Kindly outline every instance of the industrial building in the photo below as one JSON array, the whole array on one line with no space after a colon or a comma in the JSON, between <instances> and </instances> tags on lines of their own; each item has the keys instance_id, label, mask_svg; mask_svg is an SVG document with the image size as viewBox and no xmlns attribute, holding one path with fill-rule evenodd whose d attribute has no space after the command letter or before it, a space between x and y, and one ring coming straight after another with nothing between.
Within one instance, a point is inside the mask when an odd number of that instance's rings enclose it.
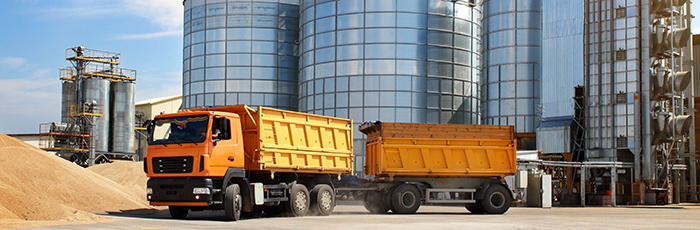
<instances>
[{"instance_id":1,"label":"industrial building","mask_svg":"<svg viewBox=\"0 0 700 230\"><path fill-rule=\"evenodd\" d=\"M248 2L198 1L186 0L185 5L185 31L183 97L185 108L220 105L247 104L254 106L258 105L353 119L355 127L367 120L425 123L479 124L481 119L480 104L481 52L481 9L474 1L407 0L399 1L373 0ZM364 148L355 148L355 162L364 162ZM363 135L356 131L354 145L363 146ZM357 164L354 174L362 174L362 164Z\"/></svg>"},{"instance_id":2,"label":"industrial building","mask_svg":"<svg viewBox=\"0 0 700 230\"><path fill-rule=\"evenodd\" d=\"M54 122L40 125L40 133L42 137L39 144L40 148L54 152L70 161L83 166L90 166L97 163L104 162L111 158L134 158L135 130L135 118L134 95L136 71L119 67L121 55L117 53L89 49L79 46L66 49L66 60L71 62L72 66L61 69L59 78L62 82L62 120L58 123Z\"/></svg>"},{"instance_id":3,"label":"industrial building","mask_svg":"<svg viewBox=\"0 0 700 230\"><path fill-rule=\"evenodd\" d=\"M692 115L695 93L688 74L693 62L688 29L691 17L690 2L587 0L558 1L550 0L466 0L452 1L430 0L307 0L253 1L185 0L184 32L183 108L240 104L259 105L352 119L355 126L367 120L398 122L450 124L487 124L514 125L521 149L540 150L542 159L569 162L594 162L596 167L557 166L573 179L556 178L560 192L571 193L578 188L592 194L592 189L619 191L626 194L634 187L643 185L660 194L670 195L671 184L688 186L674 192L695 190L695 140ZM355 148L355 162L364 162L364 148ZM354 145L363 146L363 135L356 131ZM363 164L356 164L355 174L362 175ZM590 181L594 186L581 186L581 181Z\"/></svg>"}]
</instances>

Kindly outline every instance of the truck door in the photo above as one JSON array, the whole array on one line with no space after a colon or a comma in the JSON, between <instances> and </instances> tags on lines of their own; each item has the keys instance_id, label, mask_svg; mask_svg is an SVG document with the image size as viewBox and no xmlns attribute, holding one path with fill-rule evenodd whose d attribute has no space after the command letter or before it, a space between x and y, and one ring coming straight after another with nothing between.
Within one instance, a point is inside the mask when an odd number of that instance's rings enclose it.
<instances>
[{"instance_id":1,"label":"truck door","mask_svg":"<svg viewBox=\"0 0 700 230\"><path fill-rule=\"evenodd\" d=\"M241 133L240 122L240 117L215 117L212 121L212 133L211 137L214 144L211 151L211 155L210 164L213 168L220 167L219 170L225 170L230 167L240 168L244 168L244 162L243 145L240 137Z\"/></svg>"}]
</instances>

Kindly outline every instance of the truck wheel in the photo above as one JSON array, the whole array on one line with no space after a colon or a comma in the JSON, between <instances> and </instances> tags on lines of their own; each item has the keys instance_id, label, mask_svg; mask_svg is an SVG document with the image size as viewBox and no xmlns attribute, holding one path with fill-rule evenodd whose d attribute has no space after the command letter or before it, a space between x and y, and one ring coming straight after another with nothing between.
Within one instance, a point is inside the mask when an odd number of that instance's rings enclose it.
<instances>
[{"instance_id":1,"label":"truck wheel","mask_svg":"<svg viewBox=\"0 0 700 230\"><path fill-rule=\"evenodd\" d=\"M365 193L363 201L364 206L370 213L377 214L383 214L387 213L390 209L390 207L389 203L385 198L384 200L383 195L381 192L377 191L369 191Z\"/></svg>"},{"instance_id":2,"label":"truck wheel","mask_svg":"<svg viewBox=\"0 0 700 230\"><path fill-rule=\"evenodd\" d=\"M481 202L482 207L485 213L492 214L501 214L506 212L509 208L511 204L512 198L510 193L504 186L497 184L492 184L487 190Z\"/></svg>"},{"instance_id":3,"label":"truck wheel","mask_svg":"<svg viewBox=\"0 0 700 230\"><path fill-rule=\"evenodd\" d=\"M391 200L392 209L395 213L406 214L411 214L416 212L419 208L421 203L422 197L420 190L416 187L412 185L408 184L402 184L394 189L393 194Z\"/></svg>"},{"instance_id":4,"label":"truck wheel","mask_svg":"<svg viewBox=\"0 0 700 230\"><path fill-rule=\"evenodd\" d=\"M473 214L483 214L485 213L482 207L481 202L482 201L478 201L475 203L469 203L465 205L466 209L472 213Z\"/></svg>"},{"instance_id":5,"label":"truck wheel","mask_svg":"<svg viewBox=\"0 0 700 230\"><path fill-rule=\"evenodd\" d=\"M304 216L309 212L310 201L308 189L302 184L294 184L291 189L289 200L288 202L284 202L285 210L290 217L295 217Z\"/></svg>"},{"instance_id":6,"label":"truck wheel","mask_svg":"<svg viewBox=\"0 0 700 230\"><path fill-rule=\"evenodd\" d=\"M240 193L240 188L238 184L232 184L227 186L225 191L224 198L225 207L224 208L227 219L231 221L236 221L240 219L241 215L242 201Z\"/></svg>"},{"instance_id":7,"label":"truck wheel","mask_svg":"<svg viewBox=\"0 0 700 230\"><path fill-rule=\"evenodd\" d=\"M189 208L188 207L178 206L169 206L169 212L172 218L177 219L184 219L187 217L189 210Z\"/></svg>"},{"instance_id":8,"label":"truck wheel","mask_svg":"<svg viewBox=\"0 0 700 230\"><path fill-rule=\"evenodd\" d=\"M310 212L315 215L327 216L331 214L335 206L335 194L333 190L329 185L325 184L318 184L312 189L311 193Z\"/></svg>"}]
</instances>

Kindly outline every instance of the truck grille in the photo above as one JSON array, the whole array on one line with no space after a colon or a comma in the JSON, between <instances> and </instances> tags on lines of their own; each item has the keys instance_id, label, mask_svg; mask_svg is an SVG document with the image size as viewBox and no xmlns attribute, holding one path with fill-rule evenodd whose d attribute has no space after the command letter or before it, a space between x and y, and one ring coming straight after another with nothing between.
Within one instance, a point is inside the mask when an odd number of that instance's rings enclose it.
<instances>
[{"instance_id":1,"label":"truck grille","mask_svg":"<svg viewBox=\"0 0 700 230\"><path fill-rule=\"evenodd\" d=\"M191 173L193 169L193 159L195 158L191 157L172 157L152 158L152 164L154 173Z\"/></svg>"}]
</instances>

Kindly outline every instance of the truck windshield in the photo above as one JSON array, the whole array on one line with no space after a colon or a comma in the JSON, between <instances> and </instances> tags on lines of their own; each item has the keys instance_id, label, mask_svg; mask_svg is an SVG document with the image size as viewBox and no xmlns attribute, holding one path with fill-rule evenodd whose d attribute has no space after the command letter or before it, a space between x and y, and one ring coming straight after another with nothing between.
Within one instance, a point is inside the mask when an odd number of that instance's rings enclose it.
<instances>
[{"instance_id":1,"label":"truck windshield","mask_svg":"<svg viewBox=\"0 0 700 230\"><path fill-rule=\"evenodd\" d=\"M151 135L149 139L149 145L193 143L199 143L205 141L208 128L208 116L204 115L200 116L194 116L167 118L155 119Z\"/></svg>"}]
</instances>

